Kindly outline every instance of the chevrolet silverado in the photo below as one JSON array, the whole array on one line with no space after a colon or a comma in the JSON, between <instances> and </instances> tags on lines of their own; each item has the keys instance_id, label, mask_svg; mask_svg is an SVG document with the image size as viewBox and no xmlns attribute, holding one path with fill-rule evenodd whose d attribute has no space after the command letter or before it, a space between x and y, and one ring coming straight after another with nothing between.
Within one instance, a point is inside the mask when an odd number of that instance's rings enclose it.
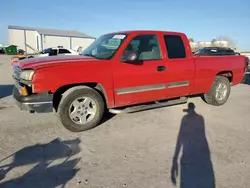
<instances>
[{"instance_id":1,"label":"chevrolet silverado","mask_svg":"<svg viewBox=\"0 0 250 188\"><path fill-rule=\"evenodd\" d=\"M209 104L217 106L222 105L228 100L232 86L240 83L243 79L246 66L244 56L193 56L187 36L183 33L162 31L126 31L106 34L101 36L96 40L78 56L55 56L21 60L13 67L14 71L15 85L13 93L13 97L20 109L32 112L55 112L63 126L67 129L73 132L85 131L98 125L105 111L117 114L125 112L126 113L183 103L187 102L188 97L194 95L202 95L204 100Z\"/></svg>"}]
</instances>

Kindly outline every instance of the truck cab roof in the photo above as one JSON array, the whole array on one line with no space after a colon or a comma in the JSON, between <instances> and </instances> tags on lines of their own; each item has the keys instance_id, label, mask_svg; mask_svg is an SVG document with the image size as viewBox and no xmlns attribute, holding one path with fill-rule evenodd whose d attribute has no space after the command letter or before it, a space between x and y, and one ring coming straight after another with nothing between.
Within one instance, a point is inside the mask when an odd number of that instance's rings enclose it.
<instances>
[{"instance_id":1,"label":"truck cab roof","mask_svg":"<svg viewBox=\"0 0 250 188\"><path fill-rule=\"evenodd\" d=\"M147 33L156 34L166 34L181 35L185 35L184 33L178 32L169 31L153 30L126 30L128 31L123 31L113 32L109 34L121 34L119 33L127 34L149 34Z\"/></svg>"}]
</instances>

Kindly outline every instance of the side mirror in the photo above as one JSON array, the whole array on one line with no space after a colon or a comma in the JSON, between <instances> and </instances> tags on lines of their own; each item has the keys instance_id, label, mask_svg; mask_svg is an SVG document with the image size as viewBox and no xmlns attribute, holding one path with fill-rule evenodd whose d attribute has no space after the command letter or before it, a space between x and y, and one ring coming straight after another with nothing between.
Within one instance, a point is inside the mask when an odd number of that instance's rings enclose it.
<instances>
[{"instance_id":1,"label":"side mirror","mask_svg":"<svg viewBox=\"0 0 250 188\"><path fill-rule=\"evenodd\" d=\"M133 62L137 60L138 60L137 54L134 52L130 52L132 51L128 52L125 52L122 57L122 61L125 62Z\"/></svg>"}]
</instances>

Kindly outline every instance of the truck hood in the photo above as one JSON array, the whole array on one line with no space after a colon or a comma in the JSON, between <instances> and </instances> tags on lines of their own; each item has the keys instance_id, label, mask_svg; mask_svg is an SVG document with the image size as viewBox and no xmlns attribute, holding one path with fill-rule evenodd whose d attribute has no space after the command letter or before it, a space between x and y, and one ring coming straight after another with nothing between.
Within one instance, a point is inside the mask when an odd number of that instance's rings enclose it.
<instances>
[{"instance_id":1,"label":"truck hood","mask_svg":"<svg viewBox=\"0 0 250 188\"><path fill-rule=\"evenodd\" d=\"M66 63L83 62L98 61L100 60L90 57L88 57L80 55L72 55L68 56L64 55L66 56L56 56L40 57L27 59L21 60L18 63L18 67L19 65L20 69L33 69L35 70L43 68L55 66L59 66L64 64Z\"/></svg>"}]
</instances>

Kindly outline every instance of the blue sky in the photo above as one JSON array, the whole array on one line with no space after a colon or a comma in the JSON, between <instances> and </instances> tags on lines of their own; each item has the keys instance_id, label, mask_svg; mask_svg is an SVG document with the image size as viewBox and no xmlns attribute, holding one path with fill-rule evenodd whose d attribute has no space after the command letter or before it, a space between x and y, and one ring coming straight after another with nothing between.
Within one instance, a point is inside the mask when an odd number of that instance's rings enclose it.
<instances>
[{"instance_id":1,"label":"blue sky","mask_svg":"<svg viewBox=\"0 0 250 188\"><path fill-rule=\"evenodd\" d=\"M242 0L238 1L228 0L211 0L207 1L197 0L97 0L93 1L89 0L73 0L69 1L59 0L44 0L40 1L32 0L5 0L0 3L0 43L7 43L7 29L8 25L15 25L36 27L60 29L73 30L75 29L93 36L97 37L104 33L123 30L146 29L176 31L183 32L197 41L202 41L206 40L211 41L211 39L221 36L226 36L232 38L236 43L238 50L250 50L250 0Z\"/></svg>"}]
</instances>

